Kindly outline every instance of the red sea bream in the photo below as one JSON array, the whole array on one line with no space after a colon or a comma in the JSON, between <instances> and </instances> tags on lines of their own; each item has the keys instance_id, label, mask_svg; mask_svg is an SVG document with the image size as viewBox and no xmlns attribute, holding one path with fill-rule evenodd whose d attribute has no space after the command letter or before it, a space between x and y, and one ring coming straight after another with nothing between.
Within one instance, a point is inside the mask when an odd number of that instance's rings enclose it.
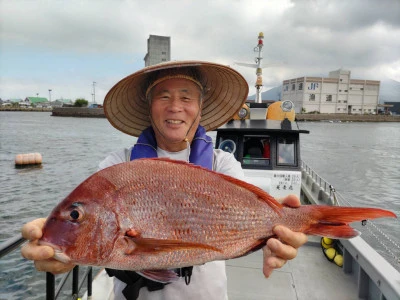
<instances>
[{"instance_id":1,"label":"red sea bream","mask_svg":"<svg viewBox=\"0 0 400 300\"><path fill-rule=\"evenodd\" d=\"M55 259L65 262L137 271L168 269L200 264L215 260L224 260L242 256L262 247L268 238L273 236L272 230L275 225L282 224L296 231L335 238L351 238L359 233L349 226L350 222L383 217L396 217L392 212L376 208L337 207L304 205L299 208L291 208L283 206L267 193L257 187L237 179L182 162L165 159L140 159L107 168L96 173L84 181L56 207L48 217L40 243L52 246L56 251Z\"/></svg>"}]
</instances>

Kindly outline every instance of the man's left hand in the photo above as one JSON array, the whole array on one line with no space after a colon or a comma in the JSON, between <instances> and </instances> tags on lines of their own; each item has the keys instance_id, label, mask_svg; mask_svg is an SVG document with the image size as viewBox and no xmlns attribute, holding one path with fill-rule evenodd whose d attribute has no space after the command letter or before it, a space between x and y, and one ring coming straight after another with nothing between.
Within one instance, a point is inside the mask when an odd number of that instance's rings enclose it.
<instances>
[{"instance_id":1,"label":"man's left hand","mask_svg":"<svg viewBox=\"0 0 400 300\"><path fill-rule=\"evenodd\" d=\"M267 243L263 250L264 255L263 272L266 278L270 276L274 269L281 268L287 261L292 259L297 256L297 249L301 246L307 242L307 236L303 233L299 232L295 232L282 225L278 225L273 228L273 231L277 238L270 238ZM301 205L300 201L298 197L294 195L290 195L283 199L282 204L295 208Z\"/></svg>"}]
</instances>

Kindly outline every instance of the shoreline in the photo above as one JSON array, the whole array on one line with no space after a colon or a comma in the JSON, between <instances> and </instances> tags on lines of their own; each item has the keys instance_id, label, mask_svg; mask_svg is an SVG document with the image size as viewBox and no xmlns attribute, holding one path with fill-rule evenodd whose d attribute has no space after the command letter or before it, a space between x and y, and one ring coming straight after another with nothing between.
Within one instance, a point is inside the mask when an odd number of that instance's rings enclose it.
<instances>
[{"instance_id":1,"label":"shoreline","mask_svg":"<svg viewBox=\"0 0 400 300\"><path fill-rule=\"evenodd\" d=\"M52 111L52 115L50 116L67 117L79 117L88 118L86 117L93 118L106 118L103 108L98 108L76 107L60 107L58 108L54 108Z\"/></svg>"},{"instance_id":2,"label":"shoreline","mask_svg":"<svg viewBox=\"0 0 400 300\"><path fill-rule=\"evenodd\" d=\"M20 108L22 107L17 108L5 107L0 107L0 111L14 112L18 112L22 111L27 112L52 112L53 108Z\"/></svg>"},{"instance_id":3,"label":"shoreline","mask_svg":"<svg viewBox=\"0 0 400 300\"><path fill-rule=\"evenodd\" d=\"M400 115L363 115L333 114L296 114L295 121L301 122L305 122L309 121L318 122L318 121L323 122L400 122ZM11 112L16 111L39 112L52 112L51 116L64 117L96 118L105 118L105 116L103 108L91 108L83 107L85 108L75 107L61 107L59 108L54 108L50 109L46 108L0 108L0 111L6 111Z\"/></svg>"},{"instance_id":4,"label":"shoreline","mask_svg":"<svg viewBox=\"0 0 400 300\"><path fill-rule=\"evenodd\" d=\"M400 115L360 115L355 114L351 115L347 114L296 114L295 119L299 122L313 121L328 122L400 122Z\"/></svg>"}]
</instances>

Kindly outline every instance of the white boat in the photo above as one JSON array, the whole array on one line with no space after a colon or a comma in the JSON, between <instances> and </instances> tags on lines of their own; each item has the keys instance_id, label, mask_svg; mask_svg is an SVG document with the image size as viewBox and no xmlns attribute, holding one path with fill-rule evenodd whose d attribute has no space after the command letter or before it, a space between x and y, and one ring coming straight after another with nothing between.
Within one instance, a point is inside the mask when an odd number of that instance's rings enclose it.
<instances>
[{"instance_id":1,"label":"white boat","mask_svg":"<svg viewBox=\"0 0 400 300\"><path fill-rule=\"evenodd\" d=\"M226 261L226 266L228 281L228 295L230 300L249 299L261 300L269 299L296 300L329 299L369 299L390 300L400 299L400 273L360 237L335 242L335 246L343 253L343 268L325 258L321 244L321 238L310 236L308 242L299 249L297 257L289 262L282 268L274 271L270 278L266 279L262 271L262 252L258 251L248 256ZM251 103L246 116L243 111L240 117L217 129L216 147L235 154L237 160L241 162L247 181L265 190L276 198L281 198L289 194L298 194L304 204L322 205L338 205L335 192L329 184L319 178L300 158L300 135L309 133L308 131L299 129L298 124L285 118L286 114L293 119L294 113L291 103L276 102L268 108L265 104ZM92 299L101 299L101 295L111 292L112 282L103 270L94 282ZM281 111L282 107L290 108L287 113ZM267 114L271 117L282 120L266 119Z\"/></svg>"}]
</instances>

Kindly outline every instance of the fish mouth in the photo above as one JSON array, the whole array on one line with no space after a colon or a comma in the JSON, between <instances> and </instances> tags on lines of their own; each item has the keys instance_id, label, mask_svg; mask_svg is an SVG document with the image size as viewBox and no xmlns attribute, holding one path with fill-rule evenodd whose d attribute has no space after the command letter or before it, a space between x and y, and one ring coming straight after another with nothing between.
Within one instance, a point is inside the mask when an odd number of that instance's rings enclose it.
<instances>
[{"instance_id":1,"label":"fish mouth","mask_svg":"<svg viewBox=\"0 0 400 300\"><path fill-rule=\"evenodd\" d=\"M39 245L46 246L48 246L54 249L55 254L54 254L53 258L63 263L68 264L72 261L71 260L69 256L64 253L61 247L48 242L43 241L39 241Z\"/></svg>"}]
</instances>

